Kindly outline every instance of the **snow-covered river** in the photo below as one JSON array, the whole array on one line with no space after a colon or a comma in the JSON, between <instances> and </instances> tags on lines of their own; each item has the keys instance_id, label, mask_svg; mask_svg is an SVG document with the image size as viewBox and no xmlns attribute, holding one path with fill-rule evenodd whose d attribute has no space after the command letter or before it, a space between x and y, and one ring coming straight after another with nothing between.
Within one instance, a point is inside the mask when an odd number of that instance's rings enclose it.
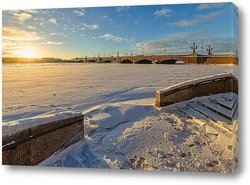
<instances>
[{"instance_id":1,"label":"snow-covered river","mask_svg":"<svg viewBox=\"0 0 250 185\"><path fill-rule=\"evenodd\" d=\"M96 106L108 103L112 103L138 99L142 99L149 98L154 104L155 91L170 85L192 79L220 73L233 72L238 73L237 66L221 65L180 65L120 64L89 64L79 63L75 64L69 63L64 64L60 63L18 64L8 64L4 63L2 66L2 105L3 121L7 121L34 116L41 115L68 110L78 110L82 112L86 111Z\"/></svg>"}]
</instances>

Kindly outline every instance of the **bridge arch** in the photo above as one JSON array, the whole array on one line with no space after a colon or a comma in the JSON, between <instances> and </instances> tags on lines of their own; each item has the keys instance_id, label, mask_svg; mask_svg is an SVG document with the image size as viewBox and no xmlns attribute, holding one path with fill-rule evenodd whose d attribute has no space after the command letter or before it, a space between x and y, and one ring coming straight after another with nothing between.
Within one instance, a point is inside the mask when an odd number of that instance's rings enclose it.
<instances>
[{"instance_id":1,"label":"bridge arch","mask_svg":"<svg viewBox=\"0 0 250 185\"><path fill-rule=\"evenodd\" d=\"M128 63L133 64L133 61L128 59L125 59L120 62L121 63L130 64Z\"/></svg>"},{"instance_id":2,"label":"bridge arch","mask_svg":"<svg viewBox=\"0 0 250 185\"><path fill-rule=\"evenodd\" d=\"M175 59L165 59L167 60L163 60L158 63L159 64L176 64L177 60Z\"/></svg>"},{"instance_id":3,"label":"bridge arch","mask_svg":"<svg viewBox=\"0 0 250 185\"><path fill-rule=\"evenodd\" d=\"M111 60L107 60L109 59L101 61L99 62L102 63L111 63L115 61Z\"/></svg>"},{"instance_id":4,"label":"bridge arch","mask_svg":"<svg viewBox=\"0 0 250 185\"><path fill-rule=\"evenodd\" d=\"M97 61L92 59L90 60L89 60L85 63L96 63Z\"/></svg>"},{"instance_id":5,"label":"bridge arch","mask_svg":"<svg viewBox=\"0 0 250 185\"><path fill-rule=\"evenodd\" d=\"M137 64L152 64L153 62L151 60L147 59L142 59L135 62Z\"/></svg>"}]
</instances>

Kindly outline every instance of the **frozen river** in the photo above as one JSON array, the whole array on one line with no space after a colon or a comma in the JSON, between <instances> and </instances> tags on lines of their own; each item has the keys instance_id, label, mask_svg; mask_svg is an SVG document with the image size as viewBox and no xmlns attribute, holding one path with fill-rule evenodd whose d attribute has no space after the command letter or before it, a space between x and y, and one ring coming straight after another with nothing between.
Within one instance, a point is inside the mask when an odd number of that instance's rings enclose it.
<instances>
[{"instance_id":1,"label":"frozen river","mask_svg":"<svg viewBox=\"0 0 250 185\"><path fill-rule=\"evenodd\" d=\"M75 64L69 63L65 64L59 63L42 63L38 64L2 64L2 78L3 84L2 97L2 105L3 121L8 121L17 119L69 110L78 110L82 112L86 111L96 106L108 103L112 103L140 99L147 99L154 104L155 91L170 85L192 79L220 73L233 72L238 73L237 66L215 65L173 65L121 64L87 64L79 63Z\"/></svg>"}]
</instances>

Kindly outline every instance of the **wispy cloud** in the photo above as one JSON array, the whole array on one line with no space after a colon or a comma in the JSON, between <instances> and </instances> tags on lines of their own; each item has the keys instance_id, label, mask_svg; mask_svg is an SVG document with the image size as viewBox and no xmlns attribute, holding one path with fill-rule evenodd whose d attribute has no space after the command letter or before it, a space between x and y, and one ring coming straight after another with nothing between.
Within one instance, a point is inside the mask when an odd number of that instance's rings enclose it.
<instances>
[{"instance_id":1,"label":"wispy cloud","mask_svg":"<svg viewBox=\"0 0 250 185\"><path fill-rule=\"evenodd\" d=\"M20 28L12 27L4 27L2 28L3 42L4 40L17 41L35 41L43 39L35 32L32 32L26 31Z\"/></svg>"},{"instance_id":2,"label":"wispy cloud","mask_svg":"<svg viewBox=\"0 0 250 185\"><path fill-rule=\"evenodd\" d=\"M58 34L57 33L53 32L47 35L53 36Z\"/></svg>"},{"instance_id":3,"label":"wispy cloud","mask_svg":"<svg viewBox=\"0 0 250 185\"><path fill-rule=\"evenodd\" d=\"M209 34L201 34L203 33L198 31L195 31L191 32L181 32L169 34L165 37L157 40L153 40L142 42L137 43L131 48L138 51L143 51L146 53L171 54L169 53L178 54L189 54L192 52L190 48L195 41L198 46L198 52L200 53L202 52L201 47L201 42L203 42L203 47L206 49L210 44L213 48L215 53L224 53L229 51L235 51L236 40L232 40L232 38L228 37L222 37L214 36L213 33L210 37Z\"/></svg>"},{"instance_id":4,"label":"wispy cloud","mask_svg":"<svg viewBox=\"0 0 250 185\"><path fill-rule=\"evenodd\" d=\"M33 26L28 26L27 28L31 30L35 30L36 28Z\"/></svg>"},{"instance_id":5,"label":"wispy cloud","mask_svg":"<svg viewBox=\"0 0 250 185\"><path fill-rule=\"evenodd\" d=\"M30 46L28 46L23 43L16 44L12 43L7 43L3 48L2 52L2 56L5 57L23 57L21 53L22 51L30 49Z\"/></svg>"},{"instance_id":6,"label":"wispy cloud","mask_svg":"<svg viewBox=\"0 0 250 185\"><path fill-rule=\"evenodd\" d=\"M37 41L42 40L42 36L41 38L36 32L32 31L26 31L20 28L12 27L3 27L2 30L2 52L3 56L20 56L20 51L23 50L28 47L29 44Z\"/></svg>"},{"instance_id":7,"label":"wispy cloud","mask_svg":"<svg viewBox=\"0 0 250 185\"><path fill-rule=\"evenodd\" d=\"M38 14L39 12L39 10L31 9L25 9L27 10L22 10L25 12L31 14Z\"/></svg>"},{"instance_id":8,"label":"wispy cloud","mask_svg":"<svg viewBox=\"0 0 250 185\"><path fill-rule=\"evenodd\" d=\"M214 20L214 19L220 15L224 14L226 12L223 10L218 10L220 11L216 11L212 13L204 15L205 14L201 14L195 15L195 18L191 19L183 19L176 22L170 23L171 26L187 27L190 26L195 25L199 23L210 21Z\"/></svg>"},{"instance_id":9,"label":"wispy cloud","mask_svg":"<svg viewBox=\"0 0 250 185\"><path fill-rule=\"evenodd\" d=\"M116 42L120 42L123 41L123 38L116 36L115 36L111 34L107 33L107 34L102 35L98 38L101 38L107 40L111 40Z\"/></svg>"},{"instance_id":10,"label":"wispy cloud","mask_svg":"<svg viewBox=\"0 0 250 185\"><path fill-rule=\"evenodd\" d=\"M32 15L28 13L24 12L21 13L15 12L14 11L13 16L18 19L21 23L26 22L24 21L28 20L32 18Z\"/></svg>"},{"instance_id":11,"label":"wispy cloud","mask_svg":"<svg viewBox=\"0 0 250 185\"><path fill-rule=\"evenodd\" d=\"M105 15L98 17L101 19L99 20L104 20L110 23L113 23L111 18L109 16Z\"/></svg>"},{"instance_id":12,"label":"wispy cloud","mask_svg":"<svg viewBox=\"0 0 250 185\"><path fill-rule=\"evenodd\" d=\"M173 11L171 9L163 8L164 9L156 10L154 14L155 14L155 15L160 17L161 16L167 16Z\"/></svg>"},{"instance_id":13,"label":"wispy cloud","mask_svg":"<svg viewBox=\"0 0 250 185\"><path fill-rule=\"evenodd\" d=\"M44 42L40 44L49 45L60 45L64 43L62 42L57 42L50 41L46 42L44 44Z\"/></svg>"},{"instance_id":14,"label":"wispy cloud","mask_svg":"<svg viewBox=\"0 0 250 185\"><path fill-rule=\"evenodd\" d=\"M106 15L104 15L99 17L102 19L108 19L108 16Z\"/></svg>"},{"instance_id":15,"label":"wispy cloud","mask_svg":"<svg viewBox=\"0 0 250 185\"><path fill-rule=\"evenodd\" d=\"M118 6L116 10L119 12L126 11L128 11L130 8L130 6L120 6L119 8Z\"/></svg>"},{"instance_id":16,"label":"wispy cloud","mask_svg":"<svg viewBox=\"0 0 250 185\"><path fill-rule=\"evenodd\" d=\"M56 19L54 18L52 18L48 20L49 23L57 25L58 24Z\"/></svg>"},{"instance_id":17,"label":"wispy cloud","mask_svg":"<svg viewBox=\"0 0 250 185\"><path fill-rule=\"evenodd\" d=\"M68 36L68 35L62 32L59 32L55 33L57 32L53 32L48 34L50 36L61 36L65 37Z\"/></svg>"},{"instance_id":18,"label":"wispy cloud","mask_svg":"<svg viewBox=\"0 0 250 185\"><path fill-rule=\"evenodd\" d=\"M191 19L187 20L188 19L183 19L177 22L176 22L169 24L173 26L186 27L191 26L197 24L201 22L201 20L197 18L193 18L195 19Z\"/></svg>"},{"instance_id":19,"label":"wispy cloud","mask_svg":"<svg viewBox=\"0 0 250 185\"><path fill-rule=\"evenodd\" d=\"M191 41L188 40L193 37L194 33L192 32L178 32L180 33L175 33L169 34L164 38L162 38L158 40L154 40L143 42L138 43L134 45L133 49L137 50L142 51L142 50L146 52L149 51L156 50L160 52L160 53L165 51L164 50L172 51L172 52L176 51L181 52L184 50L188 50L186 49L191 47L190 46Z\"/></svg>"},{"instance_id":20,"label":"wispy cloud","mask_svg":"<svg viewBox=\"0 0 250 185\"><path fill-rule=\"evenodd\" d=\"M202 3L204 4L200 4L197 6L197 10L202 10L214 8L219 8L224 6L226 4L222 3Z\"/></svg>"},{"instance_id":21,"label":"wispy cloud","mask_svg":"<svg viewBox=\"0 0 250 185\"><path fill-rule=\"evenodd\" d=\"M78 16L84 16L85 15L85 11L83 10L79 11L81 10L75 10L73 13Z\"/></svg>"},{"instance_id":22,"label":"wispy cloud","mask_svg":"<svg viewBox=\"0 0 250 185\"><path fill-rule=\"evenodd\" d=\"M84 23L83 26L82 30L83 29L87 29L94 30L99 28L99 25L95 23L96 24L90 24Z\"/></svg>"}]
</instances>

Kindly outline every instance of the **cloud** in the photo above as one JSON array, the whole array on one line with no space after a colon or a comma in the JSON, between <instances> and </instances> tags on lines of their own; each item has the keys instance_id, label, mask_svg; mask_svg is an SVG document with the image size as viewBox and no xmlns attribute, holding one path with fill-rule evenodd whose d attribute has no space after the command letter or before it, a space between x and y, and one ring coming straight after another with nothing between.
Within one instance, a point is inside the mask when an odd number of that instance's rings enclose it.
<instances>
[{"instance_id":1,"label":"cloud","mask_svg":"<svg viewBox=\"0 0 250 185\"><path fill-rule=\"evenodd\" d=\"M160 10L156 10L154 14L155 14L155 15L160 17L161 16L167 16L173 11L170 9L164 8Z\"/></svg>"},{"instance_id":2,"label":"cloud","mask_svg":"<svg viewBox=\"0 0 250 185\"><path fill-rule=\"evenodd\" d=\"M40 44L49 45L60 45L64 43L62 42L57 42L49 41L45 43L44 42Z\"/></svg>"},{"instance_id":3,"label":"cloud","mask_svg":"<svg viewBox=\"0 0 250 185\"><path fill-rule=\"evenodd\" d=\"M54 32L47 34L50 36L59 36L64 37L68 36L68 35L62 32L57 32L59 33Z\"/></svg>"},{"instance_id":4,"label":"cloud","mask_svg":"<svg viewBox=\"0 0 250 185\"><path fill-rule=\"evenodd\" d=\"M38 10L32 9L25 9L27 10L22 10L25 12L31 14L38 14L40 12Z\"/></svg>"},{"instance_id":5,"label":"cloud","mask_svg":"<svg viewBox=\"0 0 250 185\"><path fill-rule=\"evenodd\" d=\"M28 13L25 12L21 13L15 12L14 11L13 16L18 19L21 23L26 22L24 21L28 20L32 18L32 15Z\"/></svg>"},{"instance_id":6,"label":"cloud","mask_svg":"<svg viewBox=\"0 0 250 185\"><path fill-rule=\"evenodd\" d=\"M109 16L105 15L98 17L101 19L99 20L104 20L110 23L113 23L111 18Z\"/></svg>"},{"instance_id":7,"label":"cloud","mask_svg":"<svg viewBox=\"0 0 250 185\"><path fill-rule=\"evenodd\" d=\"M170 23L170 26L173 26L186 27L195 25L199 23L211 21L213 20L220 15L224 14L225 12L224 10L220 10L209 14L203 15L205 14L201 14L195 15L195 18L191 19L183 19L176 22Z\"/></svg>"},{"instance_id":8,"label":"cloud","mask_svg":"<svg viewBox=\"0 0 250 185\"><path fill-rule=\"evenodd\" d=\"M198 49L197 51L198 53L202 53L201 43L203 42L203 46L204 48L203 53L205 54L206 53L206 49L210 44L214 51L214 53L218 53L235 52L238 44L237 45L237 40L235 40L230 37L218 37L213 34L209 33L205 33L200 31L193 31L191 32L182 32L174 33L166 35L166 37L157 40L153 40L142 42L137 43L131 48L138 51L144 51L145 53L162 54L171 54L169 53L178 54L191 54L192 50L190 48L194 42L198 45Z\"/></svg>"},{"instance_id":9,"label":"cloud","mask_svg":"<svg viewBox=\"0 0 250 185\"><path fill-rule=\"evenodd\" d=\"M33 26L28 26L27 28L31 30L37 29Z\"/></svg>"},{"instance_id":10,"label":"cloud","mask_svg":"<svg viewBox=\"0 0 250 185\"><path fill-rule=\"evenodd\" d=\"M56 19L54 18L52 18L47 21L52 24L56 24L57 25L58 24Z\"/></svg>"},{"instance_id":11,"label":"cloud","mask_svg":"<svg viewBox=\"0 0 250 185\"><path fill-rule=\"evenodd\" d=\"M52 36L57 35L57 33L53 32L48 35Z\"/></svg>"},{"instance_id":12,"label":"cloud","mask_svg":"<svg viewBox=\"0 0 250 185\"><path fill-rule=\"evenodd\" d=\"M202 10L214 8L219 8L225 5L224 3L202 3L204 4L200 4L197 6L197 10Z\"/></svg>"},{"instance_id":13,"label":"cloud","mask_svg":"<svg viewBox=\"0 0 250 185\"><path fill-rule=\"evenodd\" d=\"M100 38L107 40L111 40L116 42L120 42L123 41L123 38L116 36L115 36L111 34L107 33L108 34L105 34L99 37Z\"/></svg>"},{"instance_id":14,"label":"cloud","mask_svg":"<svg viewBox=\"0 0 250 185\"><path fill-rule=\"evenodd\" d=\"M98 24L94 23L96 24L89 24L85 23L83 24L84 28L82 29L87 29L94 30L99 28Z\"/></svg>"},{"instance_id":15,"label":"cloud","mask_svg":"<svg viewBox=\"0 0 250 185\"><path fill-rule=\"evenodd\" d=\"M32 31L26 31L22 29L14 27L3 27L2 30L2 52L3 56L20 56L17 54L21 52L19 51L22 50L26 48L31 42L35 42L43 39L39 36L38 35L36 32Z\"/></svg>"},{"instance_id":16,"label":"cloud","mask_svg":"<svg viewBox=\"0 0 250 185\"><path fill-rule=\"evenodd\" d=\"M27 20L31 19L33 17L32 14L36 14L40 12L37 10L28 9L26 10L9 10L9 13L13 15L16 19L22 23L26 21Z\"/></svg>"},{"instance_id":17,"label":"cloud","mask_svg":"<svg viewBox=\"0 0 250 185\"><path fill-rule=\"evenodd\" d=\"M121 7L117 7L116 11L117 9L118 12L127 11L131 8L128 6L120 6Z\"/></svg>"},{"instance_id":18,"label":"cloud","mask_svg":"<svg viewBox=\"0 0 250 185\"><path fill-rule=\"evenodd\" d=\"M195 34L192 32L178 32L180 33L175 33L169 34L164 38L162 38L158 40L154 40L143 42L138 43L134 45L133 49L141 51L146 51L144 52L155 50L159 51L162 55L162 52L165 52L165 50L173 52L175 51L182 52L185 50L185 51L190 48L190 45L192 42L188 40L193 37L193 35L197 34L196 32Z\"/></svg>"},{"instance_id":19,"label":"cloud","mask_svg":"<svg viewBox=\"0 0 250 185\"><path fill-rule=\"evenodd\" d=\"M4 45L2 52L2 56L5 57L23 57L20 55L20 51L26 50L31 47L28 47L30 46L24 45L24 43L20 44L22 43L17 44L11 43L6 43L8 44Z\"/></svg>"},{"instance_id":20,"label":"cloud","mask_svg":"<svg viewBox=\"0 0 250 185\"><path fill-rule=\"evenodd\" d=\"M36 32L29 32L19 28L13 27L3 27L2 31L3 39L3 40L18 41L35 41L43 39L39 36L38 36Z\"/></svg>"},{"instance_id":21,"label":"cloud","mask_svg":"<svg viewBox=\"0 0 250 185\"><path fill-rule=\"evenodd\" d=\"M108 19L108 16L106 15L99 17L102 19Z\"/></svg>"},{"instance_id":22,"label":"cloud","mask_svg":"<svg viewBox=\"0 0 250 185\"><path fill-rule=\"evenodd\" d=\"M85 11L84 10L78 11L80 10L75 10L73 13L78 16L84 16L85 15Z\"/></svg>"},{"instance_id":23,"label":"cloud","mask_svg":"<svg viewBox=\"0 0 250 185\"><path fill-rule=\"evenodd\" d=\"M172 25L176 25L180 27L186 27L191 26L197 24L201 22L201 20L197 18L189 20L183 19L175 23L170 24Z\"/></svg>"}]
</instances>

